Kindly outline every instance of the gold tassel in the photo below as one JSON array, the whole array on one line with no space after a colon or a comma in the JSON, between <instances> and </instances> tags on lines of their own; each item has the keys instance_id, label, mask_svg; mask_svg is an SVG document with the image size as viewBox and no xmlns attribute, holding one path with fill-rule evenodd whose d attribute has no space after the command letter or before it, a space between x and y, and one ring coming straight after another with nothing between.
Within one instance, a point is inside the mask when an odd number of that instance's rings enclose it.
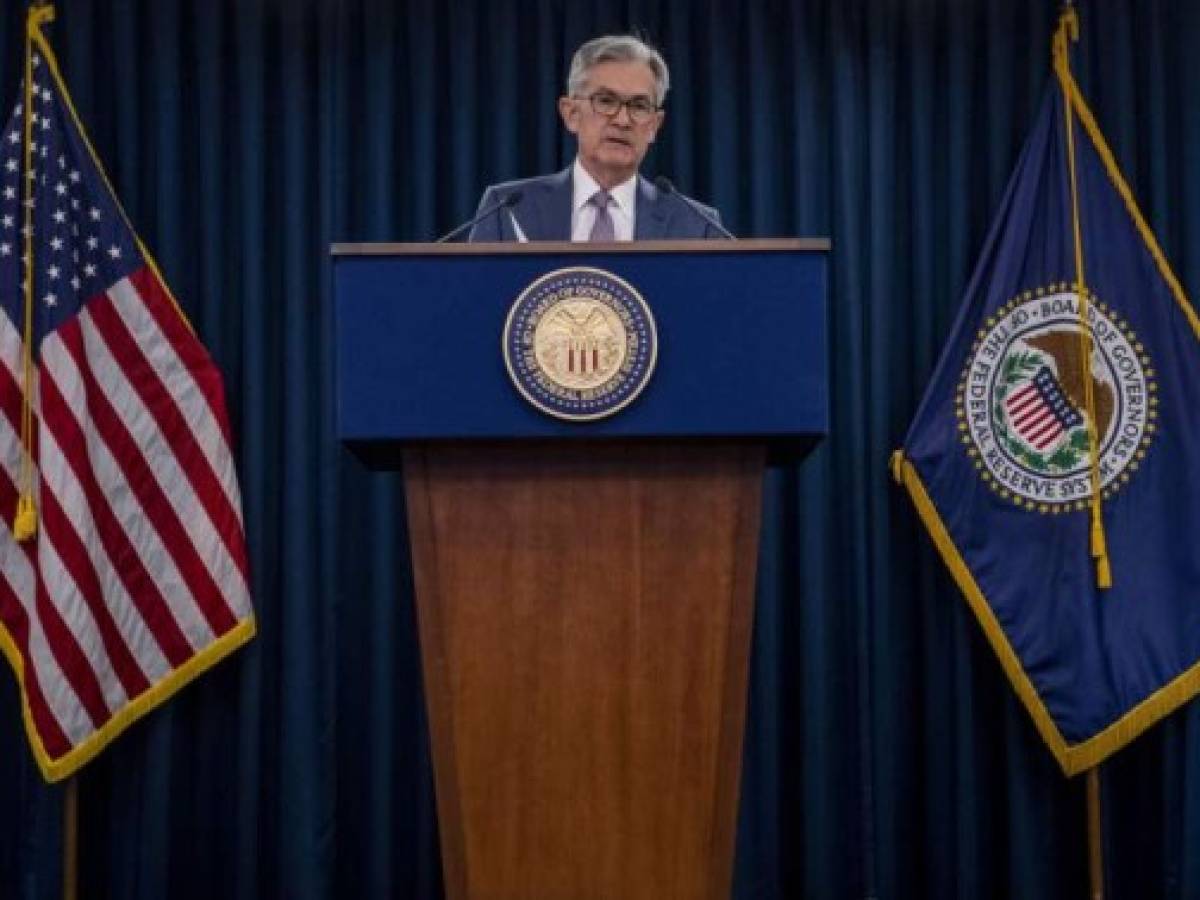
<instances>
[{"instance_id":1,"label":"gold tassel","mask_svg":"<svg viewBox=\"0 0 1200 900\"><path fill-rule=\"evenodd\" d=\"M895 483L899 485L903 483L903 475L902 468L904 459L902 451L896 449L891 456L890 461L890 470Z\"/></svg>"},{"instance_id":2,"label":"gold tassel","mask_svg":"<svg viewBox=\"0 0 1200 900\"><path fill-rule=\"evenodd\" d=\"M1091 528L1091 552L1093 557L1099 558L1107 555L1105 534L1103 528L1097 509L1093 506L1093 518Z\"/></svg>"},{"instance_id":3,"label":"gold tassel","mask_svg":"<svg viewBox=\"0 0 1200 900\"><path fill-rule=\"evenodd\" d=\"M1091 299L1085 282L1084 261L1074 145L1074 121L1072 115L1071 87L1073 80L1070 70L1069 43L1078 40L1078 15L1069 3L1062 11L1053 42L1054 65L1063 93L1066 138L1071 197L1075 263L1075 287L1079 301L1080 340L1082 367L1081 375L1084 385L1092 495L1091 555L1096 561L1098 587L1102 590L1110 588L1112 583L1110 560L1107 552L1101 510L1103 497L1099 469L1099 436L1096 429L1097 418L1090 364L1094 351L1094 342L1088 318L1088 305Z\"/></svg>"},{"instance_id":4,"label":"gold tassel","mask_svg":"<svg viewBox=\"0 0 1200 900\"><path fill-rule=\"evenodd\" d=\"M1091 555L1096 559L1097 573L1097 582L1100 589L1107 589L1112 587L1112 580L1110 563L1107 551L1105 535L1098 509L1094 506L1094 512L1091 530Z\"/></svg>"},{"instance_id":5,"label":"gold tassel","mask_svg":"<svg viewBox=\"0 0 1200 900\"><path fill-rule=\"evenodd\" d=\"M37 512L32 494L22 493L19 498L13 526L13 536L19 542L23 542L33 538L37 530Z\"/></svg>"}]
</instances>

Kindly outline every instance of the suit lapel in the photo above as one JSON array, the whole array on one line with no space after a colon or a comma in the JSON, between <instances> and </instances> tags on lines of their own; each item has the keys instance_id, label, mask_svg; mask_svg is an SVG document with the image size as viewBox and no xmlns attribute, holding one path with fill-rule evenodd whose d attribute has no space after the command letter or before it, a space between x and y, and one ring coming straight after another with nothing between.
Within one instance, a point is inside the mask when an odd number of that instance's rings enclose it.
<instances>
[{"instance_id":1,"label":"suit lapel","mask_svg":"<svg viewBox=\"0 0 1200 900\"><path fill-rule=\"evenodd\" d=\"M664 239L669 233L668 226L674 211L663 195L651 182L639 175L637 181L638 189L634 236L636 240Z\"/></svg>"},{"instance_id":2,"label":"suit lapel","mask_svg":"<svg viewBox=\"0 0 1200 900\"><path fill-rule=\"evenodd\" d=\"M565 241L571 238L571 211L572 197L571 168L567 169L541 180L514 212L529 240L536 241Z\"/></svg>"}]
</instances>

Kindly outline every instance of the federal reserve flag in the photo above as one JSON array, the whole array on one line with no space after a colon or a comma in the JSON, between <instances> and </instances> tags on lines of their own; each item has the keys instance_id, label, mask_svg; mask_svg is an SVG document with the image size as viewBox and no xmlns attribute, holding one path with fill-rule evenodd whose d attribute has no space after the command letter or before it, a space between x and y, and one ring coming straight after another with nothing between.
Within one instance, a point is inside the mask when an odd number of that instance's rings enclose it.
<instances>
[{"instance_id":1,"label":"federal reserve flag","mask_svg":"<svg viewBox=\"0 0 1200 900\"><path fill-rule=\"evenodd\" d=\"M946 348L893 466L1044 739L1068 775L1090 768L1193 696L1200 687L1200 324L1156 243L1066 66L1066 40L1061 29L1055 52L1058 78L1048 92L991 230Z\"/></svg>"},{"instance_id":2,"label":"federal reserve flag","mask_svg":"<svg viewBox=\"0 0 1200 900\"><path fill-rule=\"evenodd\" d=\"M24 83L0 142L0 646L19 680L25 722L35 757L48 780L69 776L135 720L254 635L239 489L234 469L220 375L183 316L116 199L77 119L41 25L52 14L45 6L30 11Z\"/></svg>"}]
</instances>

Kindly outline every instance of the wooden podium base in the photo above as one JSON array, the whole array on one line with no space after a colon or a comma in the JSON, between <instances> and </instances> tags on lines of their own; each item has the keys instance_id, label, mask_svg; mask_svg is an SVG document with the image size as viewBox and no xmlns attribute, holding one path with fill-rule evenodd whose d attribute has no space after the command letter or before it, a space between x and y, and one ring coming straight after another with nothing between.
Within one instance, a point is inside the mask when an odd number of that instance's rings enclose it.
<instances>
[{"instance_id":1,"label":"wooden podium base","mask_svg":"<svg viewBox=\"0 0 1200 900\"><path fill-rule=\"evenodd\" d=\"M728 897L731 883L764 459L762 447L692 443L427 445L406 451L404 461L427 702L429 708L447 895L452 899L613 900Z\"/></svg>"}]
</instances>

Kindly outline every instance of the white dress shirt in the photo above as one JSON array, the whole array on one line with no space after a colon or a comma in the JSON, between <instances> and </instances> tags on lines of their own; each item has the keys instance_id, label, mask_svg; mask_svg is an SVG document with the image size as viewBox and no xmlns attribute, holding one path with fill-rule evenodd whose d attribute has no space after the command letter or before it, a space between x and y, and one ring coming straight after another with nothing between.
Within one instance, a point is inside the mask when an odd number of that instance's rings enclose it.
<instances>
[{"instance_id":1,"label":"white dress shirt","mask_svg":"<svg viewBox=\"0 0 1200 900\"><path fill-rule=\"evenodd\" d=\"M588 241L598 213L597 207L589 201L601 188L576 158L572 169L573 195L571 226L571 241ZM610 190L609 194L613 201L608 208L613 222L615 239L619 241L633 241L636 210L637 178L636 174Z\"/></svg>"}]
</instances>

